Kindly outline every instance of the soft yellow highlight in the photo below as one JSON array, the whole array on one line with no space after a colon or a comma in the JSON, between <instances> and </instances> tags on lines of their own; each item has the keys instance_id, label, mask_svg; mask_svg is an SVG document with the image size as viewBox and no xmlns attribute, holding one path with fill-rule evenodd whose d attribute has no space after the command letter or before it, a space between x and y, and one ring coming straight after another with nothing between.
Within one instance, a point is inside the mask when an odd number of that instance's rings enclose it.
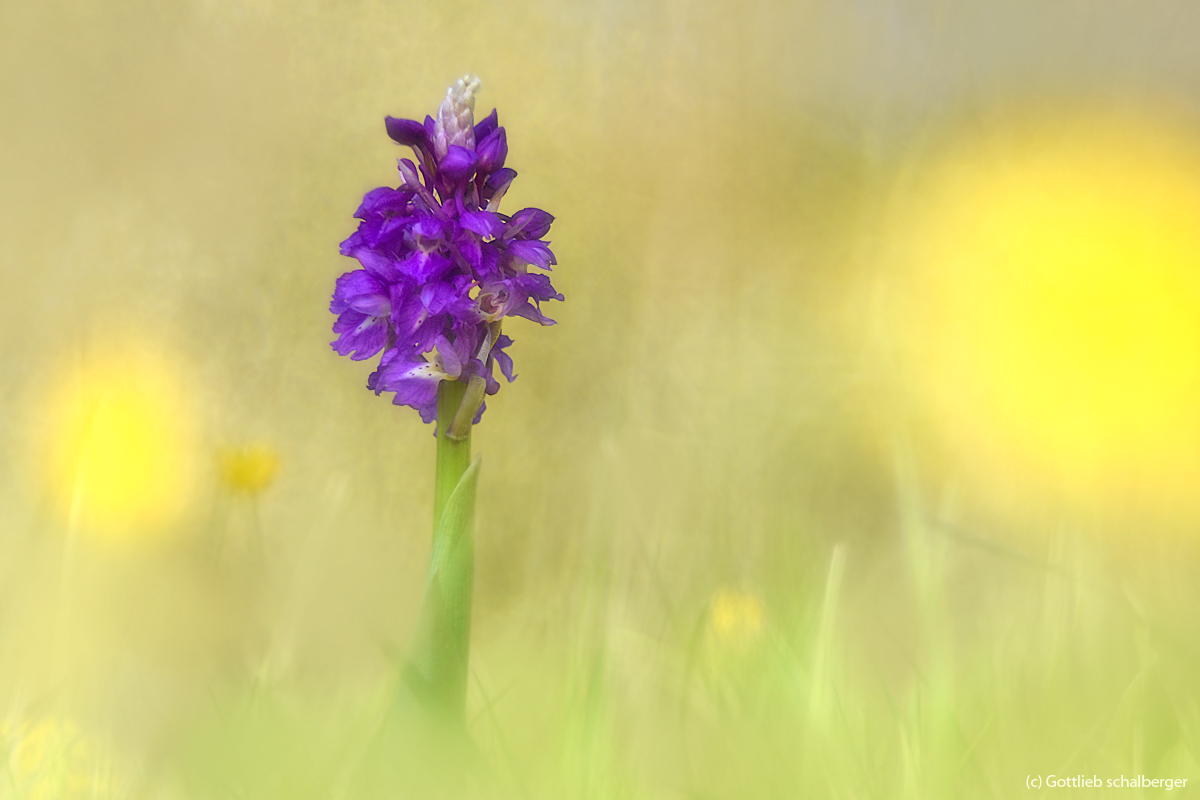
<instances>
[{"instance_id":1,"label":"soft yellow highlight","mask_svg":"<svg viewBox=\"0 0 1200 800\"><path fill-rule=\"evenodd\" d=\"M1200 438L1200 169L1192 139L1128 118L1081 117L1065 122L1031 124L967 144L929 169L916 194L907 197L894 240L911 278L901 330L908 362L941 420L970 455L989 461L996 457L1019 469L1073 486L1100 487L1150 478L1158 484L1175 482Z\"/></svg>"},{"instance_id":2,"label":"soft yellow highlight","mask_svg":"<svg viewBox=\"0 0 1200 800\"><path fill-rule=\"evenodd\" d=\"M4 783L14 793L10 796L33 800L57 800L61 798L111 797L107 770L96 770L96 758L73 722L47 718L29 722L6 721L0 727L0 744L6 757L7 767Z\"/></svg>"},{"instance_id":3,"label":"soft yellow highlight","mask_svg":"<svg viewBox=\"0 0 1200 800\"><path fill-rule=\"evenodd\" d=\"M233 491L252 495L260 493L272 483L278 471L280 463L277 453L271 446L263 443L255 443L235 448L227 448L219 454L219 464L222 483Z\"/></svg>"},{"instance_id":4,"label":"soft yellow highlight","mask_svg":"<svg viewBox=\"0 0 1200 800\"><path fill-rule=\"evenodd\" d=\"M711 634L717 641L728 644L744 644L757 638L762 632L764 625L764 614L762 604L755 595L728 587L723 587L715 592L711 600L709 613Z\"/></svg>"},{"instance_id":5,"label":"soft yellow highlight","mask_svg":"<svg viewBox=\"0 0 1200 800\"><path fill-rule=\"evenodd\" d=\"M50 478L66 514L82 529L108 537L123 538L155 529L178 518L188 498L193 459L192 422L176 373L166 361L138 352L111 350L104 357L84 362L77 370L65 370L59 396L51 405Z\"/></svg>"}]
</instances>

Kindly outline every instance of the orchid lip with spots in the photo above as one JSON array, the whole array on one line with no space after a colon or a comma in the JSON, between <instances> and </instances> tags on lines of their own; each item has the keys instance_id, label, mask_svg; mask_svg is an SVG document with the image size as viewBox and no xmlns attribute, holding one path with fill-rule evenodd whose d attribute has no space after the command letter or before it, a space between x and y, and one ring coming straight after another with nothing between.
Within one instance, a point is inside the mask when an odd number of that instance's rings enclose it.
<instances>
[{"instance_id":1,"label":"orchid lip with spots","mask_svg":"<svg viewBox=\"0 0 1200 800\"><path fill-rule=\"evenodd\" d=\"M515 377L512 360L506 351L513 341L500 331L504 317L519 316L547 326L555 323L541 312L541 302L563 299L544 272L557 262L546 240L554 216L538 208L525 208L509 216L498 209L517 172L505 166L508 150L505 128L499 126L496 110L475 124L473 111L480 80L467 75L450 88L436 115L421 121L386 117L386 131L393 140L412 149L415 160L399 159L400 186L377 188L367 193L354 216L360 220L357 230L341 244L341 254L357 259L359 267L338 278L330 309L335 315L333 350L359 361L383 355L367 383L370 390L393 393L393 403L415 408L427 424L436 418L438 386L443 380L467 383L466 402L478 402L477 408L460 410L474 423L484 411L483 395L493 395L501 388L493 373L496 366L510 383Z\"/></svg>"}]
</instances>

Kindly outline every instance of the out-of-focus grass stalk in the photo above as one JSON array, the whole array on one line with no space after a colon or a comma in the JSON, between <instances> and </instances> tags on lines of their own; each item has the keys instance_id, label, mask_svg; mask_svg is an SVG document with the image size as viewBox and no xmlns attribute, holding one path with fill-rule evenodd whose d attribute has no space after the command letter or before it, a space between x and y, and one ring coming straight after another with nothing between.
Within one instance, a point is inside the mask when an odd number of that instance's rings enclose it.
<instances>
[{"instance_id":1,"label":"out-of-focus grass stalk","mask_svg":"<svg viewBox=\"0 0 1200 800\"><path fill-rule=\"evenodd\" d=\"M470 425L452 435L451 423L462 405L467 385L456 381L442 381L438 395L438 432L435 483L434 533L429 570L419 613L418 638L413 655L417 688L433 709L459 721L463 718L468 672L471 612L474 572L474 511L479 462L470 460Z\"/></svg>"},{"instance_id":2,"label":"out-of-focus grass stalk","mask_svg":"<svg viewBox=\"0 0 1200 800\"><path fill-rule=\"evenodd\" d=\"M83 499L86 483L86 466L81 465L74 479L65 539L63 546L52 642L52 668L56 675L70 667L70 634L73 579L75 551L81 522Z\"/></svg>"},{"instance_id":3,"label":"out-of-focus grass stalk","mask_svg":"<svg viewBox=\"0 0 1200 800\"><path fill-rule=\"evenodd\" d=\"M896 720L902 754L905 796L950 796L962 770L953 766L960 743L955 741L958 724L955 718L956 679L948 637L949 620L945 612L945 588L946 540L932 528L915 458L908 435L900 431L892 441L898 512L912 586L917 604L917 648L914 655L923 666L923 679L912 686Z\"/></svg>"},{"instance_id":4,"label":"out-of-focus grass stalk","mask_svg":"<svg viewBox=\"0 0 1200 800\"><path fill-rule=\"evenodd\" d=\"M813 658L809 704L809 721L813 726L822 727L828 724L828 715L833 698L833 689L828 680L834 639L837 628L837 610L845 568L846 546L838 543L834 548L830 561Z\"/></svg>"}]
</instances>

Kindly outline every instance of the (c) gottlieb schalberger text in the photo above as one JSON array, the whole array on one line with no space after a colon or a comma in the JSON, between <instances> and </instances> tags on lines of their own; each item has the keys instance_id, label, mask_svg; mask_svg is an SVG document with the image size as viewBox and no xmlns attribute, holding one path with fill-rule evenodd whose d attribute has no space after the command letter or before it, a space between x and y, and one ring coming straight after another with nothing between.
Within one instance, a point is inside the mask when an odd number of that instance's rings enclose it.
<instances>
[{"instance_id":1,"label":"(c) gottlieb schalberger text","mask_svg":"<svg viewBox=\"0 0 1200 800\"><path fill-rule=\"evenodd\" d=\"M1053 788L1154 788L1167 789L1182 788L1187 785L1188 778L1152 777L1144 775L1127 776L1123 775L1113 778L1102 778L1096 775L1088 775L1061 776L1052 774L1044 777L1040 775L1027 775L1026 787L1030 789Z\"/></svg>"}]
</instances>

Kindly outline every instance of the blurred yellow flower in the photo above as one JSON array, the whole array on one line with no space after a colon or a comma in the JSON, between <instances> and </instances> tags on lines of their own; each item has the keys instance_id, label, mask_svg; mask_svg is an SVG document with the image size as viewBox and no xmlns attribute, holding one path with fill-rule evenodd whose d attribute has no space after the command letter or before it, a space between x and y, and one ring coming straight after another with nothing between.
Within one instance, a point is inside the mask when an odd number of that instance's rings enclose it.
<instances>
[{"instance_id":1,"label":"blurred yellow flower","mask_svg":"<svg viewBox=\"0 0 1200 800\"><path fill-rule=\"evenodd\" d=\"M166 360L136 349L108 347L101 357L86 360L75 370L66 370L46 410L49 415L49 445L46 449L50 484L65 513L86 531L111 538L126 538L173 522L183 510L192 488L193 456L193 421L175 370Z\"/></svg>"},{"instance_id":2,"label":"blurred yellow flower","mask_svg":"<svg viewBox=\"0 0 1200 800\"><path fill-rule=\"evenodd\" d=\"M273 481L279 469L280 461L277 452L270 446L263 443L252 443L240 447L223 449L219 455L220 478L223 484L233 491L252 495L257 494L267 488Z\"/></svg>"},{"instance_id":3,"label":"blurred yellow flower","mask_svg":"<svg viewBox=\"0 0 1200 800\"><path fill-rule=\"evenodd\" d=\"M47 718L31 721L6 721L0 725L0 752L4 753L7 774L3 780L12 794L0 792L0 796L19 798L23 800L65 800L69 798L106 798L114 795L110 770L97 768L103 765L98 756L88 744L79 728L73 722Z\"/></svg>"},{"instance_id":4,"label":"blurred yellow flower","mask_svg":"<svg viewBox=\"0 0 1200 800\"><path fill-rule=\"evenodd\" d=\"M1134 481L1191 485L1194 442L1200 439L1200 186L1200 148L1192 135L1146 119L1108 113L1049 120L1025 120L961 145L918 172L917 185L899 201L890 241L901 283L899 345L933 415L973 465L1002 466L1009 476L1035 477L1091 494Z\"/></svg>"},{"instance_id":5,"label":"blurred yellow flower","mask_svg":"<svg viewBox=\"0 0 1200 800\"><path fill-rule=\"evenodd\" d=\"M764 612L762 604L755 595L730 587L722 587L715 592L710 602L709 611L709 621L710 633L717 642L734 645L746 644L755 639L762 633L764 626Z\"/></svg>"}]
</instances>

